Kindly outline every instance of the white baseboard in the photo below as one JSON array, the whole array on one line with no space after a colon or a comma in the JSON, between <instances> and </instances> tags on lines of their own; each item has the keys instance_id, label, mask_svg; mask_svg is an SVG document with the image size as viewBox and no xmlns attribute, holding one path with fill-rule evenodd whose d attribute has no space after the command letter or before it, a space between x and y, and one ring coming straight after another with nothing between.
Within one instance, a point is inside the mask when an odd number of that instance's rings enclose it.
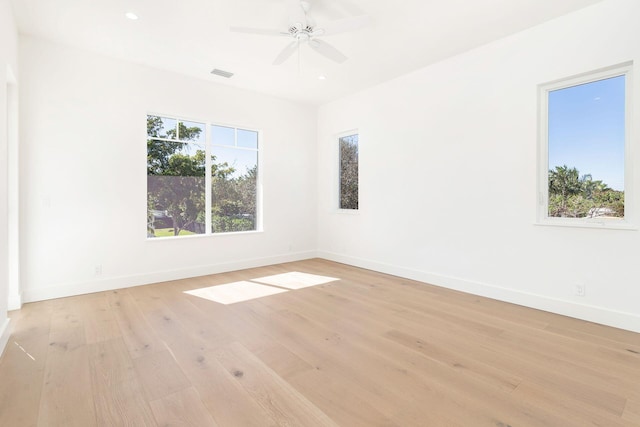
<instances>
[{"instance_id":1,"label":"white baseboard","mask_svg":"<svg viewBox=\"0 0 640 427\"><path fill-rule=\"evenodd\" d=\"M426 272L366 259L323 251L307 251L275 256L173 270L169 270L139 275L115 277L92 281L59 285L40 289L24 290L21 303L32 302L117 289L166 281L175 280L296 261L317 257L431 284L472 294L533 308L640 333L640 315L618 311L520 291L479 282Z\"/></svg>"},{"instance_id":2,"label":"white baseboard","mask_svg":"<svg viewBox=\"0 0 640 427\"><path fill-rule=\"evenodd\" d=\"M37 289L24 289L22 297L22 302L26 303L65 297L124 288L129 287L214 274L302 260L313 258L318 254L314 251L306 251L268 257L192 267L188 268L162 271L145 274L105 278L93 281L72 283Z\"/></svg>"},{"instance_id":3,"label":"white baseboard","mask_svg":"<svg viewBox=\"0 0 640 427\"><path fill-rule=\"evenodd\" d=\"M458 278L430 273L412 269L355 257L323 251L319 251L316 256L329 260L368 269L379 272L419 281L442 287L503 301L541 310L614 327L640 333L640 316L632 313L617 311L595 306L580 304L570 301L539 295Z\"/></svg>"},{"instance_id":4,"label":"white baseboard","mask_svg":"<svg viewBox=\"0 0 640 427\"><path fill-rule=\"evenodd\" d=\"M10 319L8 318L7 318L0 327L0 355L1 357L3 353L10 336L11 331L9 327L10 323Z\"/></svg>"},{"instance_id":5,"label":"white baseboard","mask_svg":"<svg viewBox=\"0 0 640 427\"><path fill-rule=\"evenodd\" d=\"M22 296L23 295L20 294L16 295L9 295L8 300L8 310L11 311L20 309L22 306Z\"/></svg>"}]
</instances>

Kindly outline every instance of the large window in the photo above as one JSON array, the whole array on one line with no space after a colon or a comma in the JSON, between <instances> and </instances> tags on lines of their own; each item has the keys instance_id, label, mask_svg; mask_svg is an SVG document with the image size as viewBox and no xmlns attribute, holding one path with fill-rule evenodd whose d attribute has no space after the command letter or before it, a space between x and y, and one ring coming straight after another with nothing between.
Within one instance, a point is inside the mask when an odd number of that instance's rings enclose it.
<instances>
[{"instance_id":1,"label":"large window","mask_svg":"<svg viewBox=\"0 0 640 427\"><path fill-rule=\"evenodd\" d=\"M147 115L147 234L149 238L257 230L258 132L254 131L152 115Z\"/></svg>"},{"instance_id":2,"label":"large window","mask_svg":"<svg viewBox=\"0 0 640 427\"><path fill-rule=\"evenodd\" d=\"M347 210L358 210L359 201L358 196L358 134L345 135L339 138L339 208Z\"/></svg>"},{"instance_id":3,"label":"large window","mask_svg":"<svg viewBox=\"0 0 640 427\"><path fill-rule=\"evenodd\" d=\"M629 194L627 145L628 137L629 86L630 66L609 69L541 86L540 208L539 219L543 222L573 225L623 225L628 214L624 196Z\"/></svg>"}]
</instances>

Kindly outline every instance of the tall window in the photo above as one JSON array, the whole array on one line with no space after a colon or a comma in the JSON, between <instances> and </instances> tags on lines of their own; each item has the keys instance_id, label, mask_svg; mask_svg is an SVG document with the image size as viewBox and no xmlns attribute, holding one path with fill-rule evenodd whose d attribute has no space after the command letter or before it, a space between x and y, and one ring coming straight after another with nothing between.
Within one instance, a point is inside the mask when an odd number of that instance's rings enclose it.
<instances>
[{"instance_id":1,"label":"tall window","mask_svg":"<svg viewBox=\"0 0 640 427\"><path fill-rule=\"evenodd\" d=\"M561 223L621 223L625 218L625 187L629 187L625 179L628 160L625 155L628 136L627 120L630 68L626 66L599 72L546 85L541 87L541 169L541 205L540 218Z\"/></svg>"},{"instance_id":2,"label":"tall window","mask_svg":"<svg viewBox=\"0 0 640 427\"><path fill-rule=\"evenodd\" d=\"M339 208L349 210L358 210L358 133L353 135L343 136L339 138Z\"/></svg>"},{"instance_id":3,"label":"tall window","mask_svg":"<svg viewBox=\"0 0 640 427\"><path fill-rule=\"evenodd\" d=\"M256 230L257 209L256 205L257 195L258 139L258 133L253 131L213 125L211 129L213 148L212 153L216 161L212 168L212 232L227 232Z\"/></svg>"},{"instance_id":4,"label":"tall window","mask_svg":"<svg viewBox=\"0 0 640 427\"><path fill-rule=\"evenodd\" d=\"M150 238L226 232L249 231L257 229L257 178L258 132L158 116L147 115L147 234Z\"/></svg>"}]
</instances>

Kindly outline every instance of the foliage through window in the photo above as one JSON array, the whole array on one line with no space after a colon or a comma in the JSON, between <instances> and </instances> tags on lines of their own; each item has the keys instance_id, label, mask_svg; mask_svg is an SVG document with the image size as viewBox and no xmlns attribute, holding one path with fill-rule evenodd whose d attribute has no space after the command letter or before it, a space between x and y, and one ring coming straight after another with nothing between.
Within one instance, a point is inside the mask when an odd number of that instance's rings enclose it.
<instances>
[{"instance_id":1,"label":"foliage through window","mask_svg":"<svg viewBox=\"0 0 640 427\"><path fill-rule=\"evenodd\" d=\"M545 201L544 214L547 218L566 218L605 221L625 219L625 149L627 137L627 86L628 67L593 74L548 85L542 88L543 148L545 155L544 174L547 197L540 199Z\"/></svg>"},{"instance_id":2,"label":"foliage through window","mask_svg":"<svg viewBox=\"0 0 640 427\"><path fill-rule=\"evenodd\" d=\"M212 200L212 232L250 231L256 229L256 217L258 150L258 132L213 125L211 129L213 148L213 158L217 159L218 165L212 175L212 184L211 188Z\"/></svg>"},{"instance_id":3,"label":"foliage through window","mask_svg":"<svg viewBox=\"0 0 640 427\"><path fill-rule=\"evenodd\" d=\"M228 232L249 231L257 229L258 132L157 116L147 115L147 234L149 238Z\"/></svg>"},{"instance_id":4,"label":"foliage through window","mask_svg":"<svg viewBox=\"0 0 640 427\"><path fill-rule=\"evenodd\" d=\"M358 195L358 134L344 136L339 138L339 209L358 210Z\"/></svg>"}]
</instances>

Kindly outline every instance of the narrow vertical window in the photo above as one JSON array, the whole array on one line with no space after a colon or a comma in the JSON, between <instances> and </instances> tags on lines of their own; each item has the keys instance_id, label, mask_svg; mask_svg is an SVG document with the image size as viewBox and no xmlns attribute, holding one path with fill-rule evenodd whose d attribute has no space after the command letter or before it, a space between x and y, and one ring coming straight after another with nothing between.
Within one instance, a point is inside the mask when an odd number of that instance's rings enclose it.
<instances>
[{"instance_id":1,"label":"narrow vertical window","mask_svg":"<svg viewBox=\"0 0 640 427\"><path fill-rule=\"evenodd\" d=\"M543 218L554 219L565 223L580 222L616 223L626 218L625 199L627 183L625 179L627 157L625 152L628 135L627 115L629 66L615 69L554 83L543 87L542 95L543 117L542 141L543 167L541 185L546 194L542 208Z\"/></svg>"},{"instance_id":2,"label":"narrow vertical window","mask_svg":"<svg viewBox=\"0 0 640 427\"><path fill-rule=\"evenodd\" d=\"M211 233L250 231L257 229L257 187L258 165L258 132L249 130L213 125L211 129L212 141L212 157L211 214L212 220Z\"/></svg>"},{"instance_id":3,"label":"narrow vertical window","mask_svg":"<svg viewBox=\"0 0 640 427\"><path fill-rule=\"evenodd\" d=\"M358 206L359 202L358 197L358 133L353 135L343 136L339 138L339 208L347 210L358 210Z\"/></svg>"},{"instance_id":4,"label":"narrow vertical window","mask_svg":"<svg viewBox=\"0 0 640 427\"><path fill-rule=\"evenodd\" d=\"M149 115L147 121L147 237L157 237L180 236L205 233L205 188L206 162L205 145L205 125L201 123L188 122L175 119Z\"/></svg>"}]
</instances>

